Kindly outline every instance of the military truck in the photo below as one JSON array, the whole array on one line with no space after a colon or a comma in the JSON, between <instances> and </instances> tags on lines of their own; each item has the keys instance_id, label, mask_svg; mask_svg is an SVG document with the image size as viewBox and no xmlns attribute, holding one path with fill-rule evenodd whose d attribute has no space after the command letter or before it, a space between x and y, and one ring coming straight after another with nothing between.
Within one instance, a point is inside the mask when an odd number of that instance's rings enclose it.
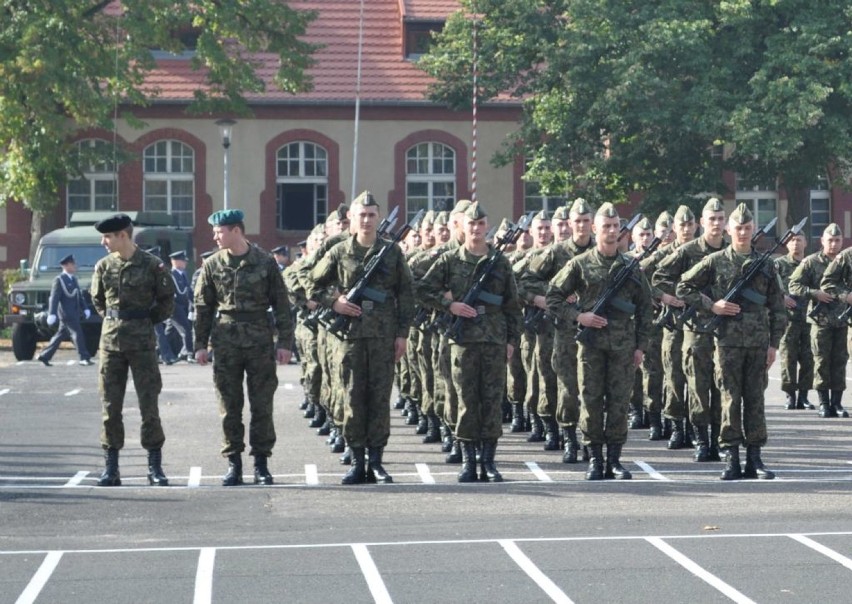
<instances>
[{"instance_id":1,"label":"military truck","mask_svg":"<svg viewBox=\"0 0 852 604\"><path fill-rule=\"evenodd\" d=\"M87 301L91 307L89 289L95 264L108 253L101 243L101 235L94 227L95 223L110 216L113 212L74 212L67 227L52 231L41 238L31 268L25 261L21 263L26 279L13 284L8 298L8 314L4 315L5 325L12 327L12 341L14 356L19 360L32 360L38 342L49 340L56 331L58 325L48 326L46 321L50 293L54 278L62 271L58 261L69 254L74 254L77 266L77 277ZM142 249L157 248L156 252L168 266L168 257L172 252L184 250L189 258L188 271L192 274L193 249L191 232L174 226L174 219L166 213L138 212L126 212L134 224L133 239ZM89 352L94 354L98 347L101 328L101 317L93 311L89 319L80 318Z\"/></svg>"}]
</instances>

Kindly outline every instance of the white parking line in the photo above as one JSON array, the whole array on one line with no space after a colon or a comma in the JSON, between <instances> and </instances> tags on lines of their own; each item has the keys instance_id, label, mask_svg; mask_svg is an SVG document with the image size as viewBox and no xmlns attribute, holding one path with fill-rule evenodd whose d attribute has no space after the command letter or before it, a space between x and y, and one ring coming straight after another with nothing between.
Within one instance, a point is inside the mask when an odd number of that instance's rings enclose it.
<instances>
[{"instance_id":1,"label":"white parking line","mask_svg":"<svg viewBox=\"0 0 852 604\"><path fill-rule=\"evenodd\" d=\"M49 579L59 562L62 556L62 552L51 551L47 553L46 557L33 577L25 589L17 599L15 604L30 604L34 602Z\"/></svg>"},{"instance_id":2,"label":"white parking line","mask_svg":"<svg viewBox=\"0 0 852 604\"><path fill-rule=\"evenodd\" d=\"M573 604L572 600L520 550L514 541L506 540L499 540L498 542L505 551L526 574L555 602L563 604Z\"/></svg>"},{"instance_id":3,"label":"white parking line","mask_svg":"<svg viewBox=\"0 0 852 604\"><path fill-rule=\"evenodd\" d=\"M68 397L76 395L80 393L82 389L77 388L69 391L64 394L64 396Z\"/></svg>"},{"instance_id":4,"label":"white parking line","mask_svg":"<svg viewBox=\"0 0 852 604\"><path fill-rule=\"evenodd\" d=\"M285 383L282 387L286 390L292 390L294 389L294 385L291 383Z\"/></svg>"},{"instance_id":5,"label":"white parking line","mask_svg":"<svg viewBox=\"0 0 852 604\"><path fill-rule=\"evenodd\" d=\"M427 464L423 463L416 463L415 467L419 476L424 484L435 484L435 480L431 473Z\"/></svg>"},{"instance_id":6,"label":"white parking line","mask_svg":"<svg viewBox=\"0 0 852 604\"><path fill-rule=\"evenodd\" d=\"M319 483L318 469L316 464L305 464L305 483L309 485L318 485Z\"/></svg>"},{"instance_id":7,"label":"white parking line","mask_svg":"<svg viewBox=\"0 0 852 604\"><path fill-rule=\"evenodd\" d=\"M553 482L553 479L541 469L539 465L535 462L528 461L524 463L529 469L533 475L535 475L538 480L542 482Z\"/></svg>"},{"instance_id":8,"label":"white parking line","mask_svg":"<svg viewBox=\"0 0 852 604\"><path fill-rule=\"evenodd\" d=\"M10 392L10 390L9 388L5 388L1 390L0 391L0 396L2 396Z\"/></svg>"},{"instance_id":9,"label":"white parking line","mask_svg":"<svg viewBox=\"0 0 852 604\"><path fill-rule=\"evenodd\" d=\"M190 467L189 475L187 483L187 488L195 488L199 487L201 482L202 476L202 468L197 466Z\"/></svg>"},{"instance_id":10,"label":"white parking line","mask_svg":"<svg viewBox=\"0 0 852 604\"><path fill-rule=\"evenodd\" d=\"M713 587L734 601L743 604L756 604L752 600L708 571L703 568L658 537L647 537L647 541L687 570Z\"/></svg>"},{"instance_id":11,"label":"white parking line","mask_svg":"<svg viewBox=\"0 0 852 604\"><path fill-rule=\"evenodd\" d=\"M803 535L795 534L789 535L789 537L841 564L852 571L852 559L845 556Z\"/></svg>"},{"instance_id":12,"label":"white parking line","mask_svg":"<svg viewBox=\"0 0 852 604\"><path fill-rule=\"evenodd\" d=\"M75 476L68 480L64 485L64 487L73 487L77 486L81 483L83 479L87 477L89 473L88 471L78 471Z\"/></svg>"},{"instance_id":13,"label":"white parking line","mask_svg":"<svg viewBox=\"0 0 852 604\"><path fill-rule=\"evenodd\" d=\"M370 554L365 544L353 544L351 547L374 599L377 604L392 604L392 599Z\"/></svg>"},{"instance_id":14,"label":"white parking line","mask_svg":"<svg viewBox=\"0 0 852 604\"><path fill-rule=\"evenodd\" d=\"M196 575L194 597L193 604L209 604L212 600L212 593L213 573L216 549L214 548L202 548L199 553L198 565Z\"/></svg>"},{"instance_id":15,"label":"white parking line","mask_svg":"<svg viewBox=\"0 0 852 604\"><path fill-rule=\"evenodd\" d=\"M657 471L651 466L647 463L641 460L634 460L634 463L638 466L653 479L663 481L670 481L671 479L665 476Z\"/></svg>"}]
</instances>

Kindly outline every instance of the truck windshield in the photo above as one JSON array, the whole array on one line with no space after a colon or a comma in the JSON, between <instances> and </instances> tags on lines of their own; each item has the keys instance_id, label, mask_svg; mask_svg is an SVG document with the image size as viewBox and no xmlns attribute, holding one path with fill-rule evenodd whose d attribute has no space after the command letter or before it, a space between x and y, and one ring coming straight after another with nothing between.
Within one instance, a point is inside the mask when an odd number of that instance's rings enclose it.
<instances>
[{"instance_id":1,"label":"truck windshield","mask_svg":"<svg viewBox=\"0 0 852 604\"><path fill-rule=\"evenodd\" d=\"M39 272L49 272L54 271L58 272L62 269L59 264L60 260L69 254L73 254L78 270L92 270L99 259L107 255L106 249L100 245L65 245L63 246L48 246L41 248L35 263Z\"/></svg>"}]
</instances>

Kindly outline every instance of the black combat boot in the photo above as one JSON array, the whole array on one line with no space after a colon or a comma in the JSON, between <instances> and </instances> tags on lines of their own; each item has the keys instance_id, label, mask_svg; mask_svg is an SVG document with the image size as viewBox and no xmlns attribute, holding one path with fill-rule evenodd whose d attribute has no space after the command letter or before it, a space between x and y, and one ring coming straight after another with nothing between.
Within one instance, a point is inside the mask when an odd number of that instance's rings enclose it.
<instances>
[{"instance_id":1,"label":"black combat boot","mask_svg":"<svg viewBox=\"0 0 852 604\"><path fill-rule=\"evenodd\" d=\"M737 480L743 478L739 457L739 446L731 446L726 449L726 465L720 477L721 480Z\"/></svg>"},{"instance_id":2,"label":"black combat boot","mask_svg":"<svg viewBox=\"0 0 852 604\"><path fill-rule=\"evenodd\" d=\"M820 407L818 413L819 417L824 418L829 418L838 417L831 403L828 390L818 390L818 394L820 403Z\"/></svg>"},{"instance_id":3,"label":"black combat boot","mask_svg":"<svg viewBox=\"0 0 852 604\"><path fill-rule=\"evenodd\" d=\"M314 417L316 410L319 406L309 402L303 413L303 417L310 419Z\"/></svg>"},{"instance_id":4,"label":"black combat boot","mask_svg":"<svg viewBox=\"0 0 852 604\"><path fill-rule=\"evenodd\" d=\"M317 404L314 415L309 425L310 428L318 428L322 427L325 423L327 415L326 410L323 406Z\"/></svg>"},{"instance_id":5,"label":"black combat boot","mask_svg":"<svg viewBox=\"0 0 852 604\"><path fill-rule=\"evenodd\" d=\"M339 459L340 465L351 465L352 461L352 455L351 448L347 446L344 447L343 455Z\"/></svg>"},{"instance_id":6,"label":"black combat boot","mask_svg":"<svg viewBox=\"0 0 852 604\"><path fill-rule=\"evenodd\" d=\"M590 455L589 447L583 444L582 449L582 458L581 458L583 462L587 462L590 461L591 456Z\"/></svg>"},{"instance_id":7,"label":"black combat boot","mask_svg":"<svg viewBox=\"0 0 852 604\"><path fill-rule=\"evenodd\" d=\"M229 464L228 470L222 479L222 486L235 486L243 484L243 472L241 455L238 453L234 453L227 456Z\"/></svg>"},{"instance_id":8,"label":"black combat boot","mask_svg":"<svg viewBox=\"0 0 852 604\"><path fill-rule=\"evenodd\" d=\"M509 423L513 421L513 416L512 405L508 399L504 399L502 403L501 409L502 413L502 423Z\"/></svg>"},{"instance_id":9,"label":"black combat boot","mask_svg":"<svg viewBox=\"0 0 852 604\"><path fill-rule=\"evenodd\" d=\"M404 402L403 407L400 412L400 416L407 417L413 404L412 400L410 398L401 396Z\"/></svg>"},{"instance_id":10,"label":"black combat boot","mask_svg":"<svg viewBox=\"0 0 852 604\"><path fill-rule=\"evenodd\" d=\"M545 418L545 424L546 428L545 441L543 448L546 451L556 451L561 449L559 439L560 436L558 423L554 417L550 416Z\"/></svg>"},{"instance_id":11,"label":"black combat boot","mask_svg":"<svg viewBox=\"0 0 852 604\"><path fill-rule=\"evenodd\" d=\"M741 477L748 479L752 479L756 478L760 479L769 480L774 479L775 473L765 467L761 459L760 452L760 446L754 445L747 445L745 467Z\"/></svg>"},{"instance_id":12,"label":"black combat boot","mask_svg":"<svg viewBox=\"0 0 852 604\"><path fill-rule=\"evenodd\" d=\"M622 448L622 444L607 444L607 453L604 477L608 479L620 479L625 480L632 479L632 474L620 464L620 457Z\"/></svg>"},{"instance_id":13,"label":"black combat boot","mask_svg":"<svg viewBox=\"0 0 852 604\"><path fill-rule=\"evenodd\" d=\"M451 452L453 444L453 437L452 432L448 426L442 424L441 428L442 436L442 442L441 451L445 453Z\"/></svg>"},{"instance_id":14,"label":"black combat boot","mask_svg":"<svg viewBox=\"0 0 852 604\"><path fill-rule=\"evenodd\" d=\"M695 434L692 422L688 419L684 419L684 446L687 448L693 448L695 445Z\"/></svg>"},{"instance_id":15,"label":"black combat boot","mask_svg":"<svg viewBox=\"0 0 852 604\"><path fill-rule=\"evenodd\" d=\"M791 392L785 392L786 401L785 410L795 410L797 405L796 400L795 393Z\"/></svg>"},{"instance_id":16,"label":"black combat boot","mask_svg":"<svg viewBox=\"0 0 852 604\"><path fill-rule=\"evenodd\" d=\"M428 444L441 442L440 427L440 421L437 415L432 414L427 416L428 428L426 434L422 440L423 444Z\"/></svg>"},{"instance_id":17,"label":"black combat boot","mask_svg":"<svg viewBox=\"0 0 852 604\"><path fill-rule=\"evenodd\" d=\"M339 428L333 423L333 420L329 420L331 421L331 426L328 437L325 442L325 444L330 446L333 445L336 439L340 434Z\"/></svg>"},{"instance_id":18,"label":"black combat boot","mask_svg":"<svg viewBox=\"0 0 852 604\"><path fill-rule=\"evenodd\" d=\"M841 402L843 391L839 390L832 390L830 394L831 400L831 405L836 417L847 418L849 417L848 412L842 407Z\"/></svg>"},{"instance_id":19,"label":"black combat boot","mask_svg":"<svg viewBox=\"0 0 852 604\"><path fill-rule=\"evenodd\" d=\"M407 408L407 411L405 425L415 426L419 424L419 410L416 404L409 398L410 404Z\"/></svg>"},{"instance_id":20,"label":"black combat boot","mask_svg":"<svg viewBox=\"0 0 852 604\"><path fill-rule=\"evenodd\" d=\"M423 409L418 407L418 420L415 432L415 434L420 435L424 435L428 433L429 428L429 424L428 415L421 410Z\"/></svg>"},{"instance_id":21,"label":"black combat boot","mask_svg":"<svg viewBox=\"0 0 852 604\"><path fill-rule=\"evenodd\" d=\"M330 449L331 453L335 454L340 453L344 453L346 449L345 438L339 432L333 443L331 444ZM350 462L346 462L347 464Z\"/></svg>"},{"instance_id":22,"label":"black combat boot","mask_svg":"<svg viewBox=\"0 0 852 604\"><path fill-rule=\"evenodd\" d=\"M705 462L710 460L709 454L708 433L708 426L695 424L693 427L695 436L695 445L694 460L697 462Z\"/></svg>"},{"instance_id":23,"label":"black combat boot","mask_svg":"<svg viewBox=\"0 0 852 604\"><path fill-rule=\"evenodd\" d=\"M602 480L604 477L604 469L603 448L603 444L593 444L588 446L589 454L589 465L585 477L586 480Z\"/></svg>"},{"instance_id":24,"label":"black combat boot","mask_svg":"<svg viewBox=\"0 0 852 604\"><path fill-rule=\"evenodd\" d=\"M674 450L683 448L686 446L685 442L684 421L683 419L671 419L672 427L672 431L671 436L667 445L667 449Z\"/></svg>"},{"instance_id":25,"label":"black combat boot","mask_svg":"<svg viewBox=\"0 0 852 604\"><path fill-rule=\"evenodd\" d=\"M568 426L563 429L564 451L562 459L563 463L577 463L578 459L577 455L580 448L577 438L576 430L576 426Z\"/></svg>"},{"instance_id":26,"label":"black combat boot","mask_svg":"<svg viewBox=\"0 0 852 604\"><path fill-rule=\"evenodd\" d=\"M632 430L644 428L643 409L642 404L640 401L638 405L634 403L630 403L628 428Z\"/></svg>"},{"instance_id":27,"label":"black combat boot","mask_svg":"<svg viewBox=\"0 0 852 604\"><path fill-rule=\"evenodd\" d=\"M405 398L401 395L399 395L395 403L394 404L393 409L397 410L401 410L405 408Z\"/></svg>"},{"instance_id":28,"label":"black combat boot","mask_svg":"<svg viewBox=\"0 0 852 604\"><path fill-rule=\"evenodd\" d=\"M369 457L369 465L367 471L367 482L374 483L378 482L384 484L392 483L393 479L382 466L383 451L384 447L370 447L368 455Z\"/></svg>"},{"instance_id":29,"label":"black combat boot","mask_svg":"<svg viewBox=\"0 0 852 604\"><path fill-rule=\"evenodd\" d=\"M254 484L259 485L272 485L274 481L272 476L268 469L268 457L261 455L254 455Z\"/></svg>"},{"instance_id":30,"label":"black combat boot","mask_svg":"<svg viewBox=\"0 0 852 604\"><path fill-rule=\"evenodd\" d=\"M513 416L510 431L513 433L525 432L525 425L523 403L512 403L512 410Z\"/></svg>"},{"instance_id":31,"label":"black combat boot","mask_svg":"<svg viewBox=\"0 0 852 604\"><path fill-rule=\"evenodd\" d=\"M527 442L542 442L545 440L544 433L544 425L541 418L537 413L532 413L532 428L530 436L527 438Z\"/></svg>"},{"instance_id":32,"label":"black combat boot","mask_svg":"<svg viewBox=\"0 0 852 604\"><path fill-rule=\"evenodd\" d=\"M121 486L121 481L119 467L119 449L109 448L104 451L105 464L105 468L97 483L98 486Z\"/></svg>"},{"instance_id":33,"label":"black combat boot","mask_svg":"<svg viewBox=\"0 0 852 604\"><path fill-rule=\"evenodd\" d=\"M303 410L302 411L306 410L309 404L309 403L307 399L303 399L299 406L299 410Z\"/></svg>"},{"instance_id":34,"label":"black combat boot","mask_svg":"<svg viewBox=\"0 0 852 604\"><path fill-rule=\"evenodd\" d=\"M326 413L326 417L323 423L317 430L317 436L330 436L333 425L333 422L331 418L330 414Z\"/></svg>"},{"instance_id":35,"label":"black combat boot","mask_svg":"<svg viewBox=\"0 0 852 604\"><path fill-rule=\"evenodd\" d=\"M463 463L463 450L460 441L454 437L452 437L452 443L450 452L445 457L445 463L450 464ZM469 443L473 452L472 455L475 456L475 447L474 443Z\"/></svg>"},{"instance_id":36,"label":"black combat boot","mask_svg":"<svg viewBox=\"0 0 852 604\"><path fill-rule=\"evenodd\" d=\"M473 482L477 481L476 462L475 458L476 454L475 443L468 441L464 441L460 445L462 468L458 475L458 482ZM458 446L459 441L456 440L453 447Z\"/></svg>"},{"instance_id":37,"label":"black combat boot","mask_svg":"<svg viewBox=\"0 0 852 604\"><path fill-rule=\"evenodd\" d=\"M148 471L147 476L149 485L156 486L168 486L169 482L162 469L162 449L153 449L148 451Z\"/></svg>"},{"instance_id":38,"label":"black combat boot","mask_svg":"<svg viewBox=\"0 0 852 604\"><path fill-rule=\"evenodd\" d=\"M650 423L648 440L653 441L659 441L664 439L661 412L657 411L653 411L648 413Z\"/></svg>"},{"instance_id":39,"label":"black combat boot","mask_svg":"<svg viewBox=\"0 0 852 604\"><path fill-rule=\"evenodd\" d=\"M481 461L481 480L491 482L502 482L503 480L501 473L497 469L495 465L495 458L497 443L497 439L493 440L486 440L482 442Z\"/></svg>"},{"instance_id":40,"label":"black combat boot","mask_svg":"<svg viewBox=\"0 0 852 604\"><path fill-rule=\"evenodd\" d=\"M800 390L798 394L796 409L807 409L812 410L816 407L807 399L808 391L806 390Z\"/></svg>"},{"instance_id":41,"label":"black combat boot","mask_svg":"<svg viewBox=\"0 0 852 604\"><path fill-rule=\"evenodd\" d=\"M367 474L365 464L365 447L351 447L352 459L350 469L341 480L342 485L364 484L367 478Z\"/></svg>"},{"instance_id":42,"label":"black combat boot","mask_svg":"<svg viewBox=\"0 0 852 604\"><path fill-rule=\"evenodd\" d=\"M708 461L721 461L718 440L719 442L720 424L716 423L712 423L710 429L710 439L708 449Z\"/></svg>"}]
</instances>

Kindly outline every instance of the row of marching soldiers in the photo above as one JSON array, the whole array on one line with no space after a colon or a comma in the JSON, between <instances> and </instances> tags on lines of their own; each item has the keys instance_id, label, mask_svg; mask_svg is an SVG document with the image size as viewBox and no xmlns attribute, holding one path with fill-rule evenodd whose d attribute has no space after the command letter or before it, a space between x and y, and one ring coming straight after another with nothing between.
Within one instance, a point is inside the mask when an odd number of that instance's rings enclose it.
<instances>
[{"instance_id":1,"label":"row of marching soldiers","mask_svg":"<svg viewBox=\"0 0 852 604\"><path fill-rule=\"evenodd\" d=\"M564 463L588 462L587 480L632 477L620 461L629 428L649 428L649 438L676 450L693 445L695 461L726 460L721 479L774 478L760 457L767 435L764 408L767 373L781 344L783 387L794 409L809 406L808 338L825 353L817 356L817 387L823 416L846 415L840 404L846 358L846 320L841 309L852 297L852 255L826 246L826 239L843 240L835 224L825 230L823 251L802 260L803 223L787 232L769 252L758 252L754 217L743 203L727 219L722 202L708 200L698 221L686 205L660 216L654 225L646 217L626 222L609 203L594 211L585 200L509 223L504 220L492 237L488 232L488 217L484 205L460 200L450 212L428 212L400 243L400 253L388 254L370 286L373 298L354 301L347 297L378 250L394 244L376 234L379 206L367 191L347 208L343 205L306 239L307 254L283 273L298 313L297 343L302 354L305 415L350 468L342 483L392 482L382 463L390 427L390 392L395 375L400 396L394 405L427 443L440 444L449 464L462 463L458 481L502 481L494 459L503 423L511 423L511 432L529 432L528 442L542 442L545 451L561 451ZM348 319L341 338L329 334L321 318L323 306ZM754 262L760 266L742 296L725 296ZM783 243L791 252L776 262L766 261ZM809 307L810 334L802 337L803 307ZM822 283L823 273L837 275L834 284ZM793 272L785 263L785 257L801 263ZM747 448L744 468L739 461L740 446Z\"/></svg>"}]
</instances>

